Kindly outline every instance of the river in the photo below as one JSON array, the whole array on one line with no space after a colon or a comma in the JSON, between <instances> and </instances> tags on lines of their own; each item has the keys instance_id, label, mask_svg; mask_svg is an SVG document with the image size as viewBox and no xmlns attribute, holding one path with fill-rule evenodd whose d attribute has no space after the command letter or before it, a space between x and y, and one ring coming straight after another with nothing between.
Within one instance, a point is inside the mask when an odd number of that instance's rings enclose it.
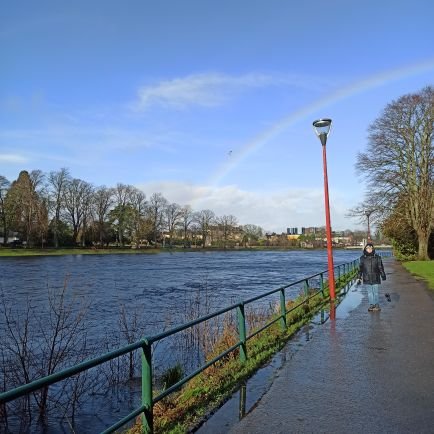
<instances>
[{"instance_id":1,"label":"river","mask_svg":"<svg viewBox=\"0 0 434 434\"><path fill-rule=\"evenodd\" d=\"M327 252L322 250L302 251L291 250L287 251L274 251L182 252L147 255L81 255L5 258L0 258L0 290L8 302L13 302L18 311L30 297L35 308L44 308L48 291L58 291L66 284L68 297L85 298L92 304L92 319L107 330L114 326L121 304L128 310L138 305L147 319L148 335L159 330L159 326L166 324L165 313L169 311L176 316L177 309L183 308L183 301L199 288L203 289L212 300L213 307L230 305L235 300L244 299L327 269ZM335 265L357 258L361 252L352 250L335 250L334 255Z\"/></svg>"},{"instance_id":2,"label":"river","mask_svg":"<svg viewBox=\"0 0 434 434\"><path fill-rule=\"evenodd\" d=\"M251 251L181 252L154 254L82 255L6 258L0 258L0 293L3 305L10 309L10 316L22 321L29 305L32 313L32 320L38 320L40 324L49 320L48 309L48 294L58 294L66 287L65 298L74 311L79 311L83 303L88 306L86 316L87 339L90 347L110 336L119 336L119 320L122 307L126 312L135 314L140 325L141 335L151 335L185 321L195 313L204 313L202 308L195 308L201 303L205 303L207 312L231 305L237 301L251 297L327 269L327 255L325 250L289 250L285 251ZM334 250L334 265L348 262L360 256L360 250ZM117 419L112 413L109 421L83 417L82 421L92 420L92 426L86 425L90 432L97 431ZM5 328L0 327L0 339L4 341ZM2 312L0 326L4 326L5 320ZM296 296L298 289L294 288L294 293L287 296ZM45 432L58 432L53 428ZM124 415L124 404L120 411Z\"/></svg>"}]
</instances>

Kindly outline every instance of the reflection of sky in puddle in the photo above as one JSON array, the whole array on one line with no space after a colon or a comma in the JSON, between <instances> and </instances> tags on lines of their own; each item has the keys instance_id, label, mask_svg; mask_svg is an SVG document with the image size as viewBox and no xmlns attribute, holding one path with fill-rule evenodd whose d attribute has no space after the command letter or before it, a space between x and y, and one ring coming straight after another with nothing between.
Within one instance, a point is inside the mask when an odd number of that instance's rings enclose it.
<instances>
[{"instance_id":1,"label":"reflection of sky in puddle","mask_svg":"<svg viewBox=\"0 0 434 434\"><path fill-rule=\"evenodd\" d=\"M328 312L322 315L319 313L312 319L311 324L303 327L287 344L280 352L276 354L266 366L260 369L219 409L195 432L202 434L222 434L228 432L233 425L247 413L251 411L270 387L275 377L279 376L279 371L287 360L288 360L301 348L310 340L311 335L317 327L321 327L321 322L329 320ZM362 286L354 286L348 289L347 294L343 297L341 302L336 309L336 320L345 319L353 310L359 306L363 299Z\"/></svg>"},{"instance_id":2,"label":"reflection of sky in puddle","mask_svg":"<svg viewBox=\"0 0 434 434\"><path fill-rule=\"evenodd\" d=\"M349 291L337 308L336 313L336 319L345 319L350 313L352 311L359 306L363 298L362 286L353 286Z\"/></svg>"}]
</instances>

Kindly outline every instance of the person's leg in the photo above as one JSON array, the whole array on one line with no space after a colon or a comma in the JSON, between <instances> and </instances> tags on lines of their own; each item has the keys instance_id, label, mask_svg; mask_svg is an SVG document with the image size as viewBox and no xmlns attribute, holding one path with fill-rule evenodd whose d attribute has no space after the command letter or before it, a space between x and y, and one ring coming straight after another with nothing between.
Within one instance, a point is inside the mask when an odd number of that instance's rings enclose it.
<instances>
[{"instance_id":1,"label":"person's leg","mask_svg":"<svg viewBox=\"0 0 434 434\"><path fill-rule=\"evenodd\" d=\"M378 289L379 285L378 284L374 284L373 286L372 284L372 290L373 304L375 305L379 305L379 298Z\"/></svg>"},{"instance_id":2,"label":"person's leg","mask_svg":"<svg viewBox=\"0 0 434 434\"><path fill-rule=\"evenodd\" d=\"M374 284L373 286L372 284L372 290L374 305L374 311L381 311L381 309L379 305L378 285L379 284Z\"/></svg>"},{"instance_id":3,"label":"person's leg","mask_svg":"<svg viewBox=\"0 0 434 434\"><path fill-rule=\"evenodd\" d=\"M374 301L373 289L373 285L368 285L370 284L366 285L368 294L368 299L370 307L371 306L375 304Z\"/></svg>"}]
</instances>

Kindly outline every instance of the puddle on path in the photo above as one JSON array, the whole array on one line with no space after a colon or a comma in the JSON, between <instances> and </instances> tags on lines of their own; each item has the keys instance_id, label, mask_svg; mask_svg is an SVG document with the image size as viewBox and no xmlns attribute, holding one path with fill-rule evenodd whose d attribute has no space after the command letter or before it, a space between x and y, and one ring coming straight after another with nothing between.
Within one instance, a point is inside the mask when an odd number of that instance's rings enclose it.
<instances>
[{"instance_id":1,"label":"puddle on path","mask_svg":"<svg viewBox=\"0 0 434 434\"><path fill-rule=\"evenodd\" d=\"M267 365L260 369L221 407L204 422L195 432L201 434L219 434L227 433L229 429L255 407L261 398L271 386L275 378L279 376L279 372L287 360L291 359L297 351L304 347L321 325L328 321L328 312L323 311L315 316L309 324L303 327ZM352 286L348 291L336 309L336 320L345 319L349 315L351 311L358 307L363 298L361 287Z\"/></svg>"},{"instance_id":2,"label":"puddle on path","mask_svg":"<svg viewBox=\"0 0 434 434\"><path fill-rule=\"evenodd\" d=\"M336 310L336 319L345 319L350 313L352 311L359 306L363 299L362 286L353 286L348 292L344 298L341 302Z\"/></svg>"}]
</instances>

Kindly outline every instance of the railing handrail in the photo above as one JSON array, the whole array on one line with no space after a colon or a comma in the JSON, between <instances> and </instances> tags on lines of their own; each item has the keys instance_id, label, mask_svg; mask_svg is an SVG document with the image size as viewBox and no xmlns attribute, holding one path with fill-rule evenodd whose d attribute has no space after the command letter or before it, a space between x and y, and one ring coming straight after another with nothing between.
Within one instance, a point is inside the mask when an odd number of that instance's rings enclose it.
<instances>
[{"instance_id":1,"label":"railing handrail","mask_svg":"<svg viewBox=\"0 0 434 434\"><path fill-rule=\"evenodd\" d=\"M324 275L328 274L328 269L324 271L302 278L294 282L266 292L257 296L244 300L212 313L172 328L164 332L142 338L138 341L109 352L47 376L36 380L0 394L0 404L6 403L35 391L43 387L56 383L74 375L141 348L150 350L153 343L208 320L253 302L279 292L284 295L285 289L305 282L309 288L309 281L317 276L321 277L321 282ZM245 345L245 341L251 338L283 317L295 309L305 302L305 300L298 304L274 319L260 330L244 338L244 344L241 340L215 358L199 368L181 381L172 386L153 399L151 393L151 401L148 406L154 404L183 385L192 378L234 350ZM120 427L144 411L147 406L143 405L138 408L111 427L103 432L106 433L112 432ZM358 258L351 261L334 266L334 270L339 269L343 266L352 265L352 271L358 262ZM308 297L309 299L324 291L322 287L321 289Z\"/></svg>"}]
</instances>

